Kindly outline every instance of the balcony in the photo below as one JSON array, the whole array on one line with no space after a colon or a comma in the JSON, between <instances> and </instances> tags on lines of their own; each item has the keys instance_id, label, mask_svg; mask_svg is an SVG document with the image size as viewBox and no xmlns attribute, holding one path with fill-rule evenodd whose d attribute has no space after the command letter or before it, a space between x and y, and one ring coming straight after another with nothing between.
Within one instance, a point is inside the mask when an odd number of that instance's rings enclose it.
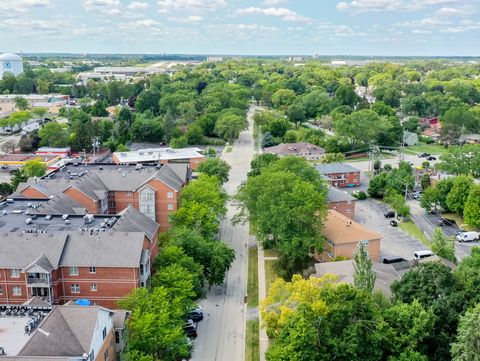
<instances>
[{"instance_id":1,"label":"balcony","mask_svg":"<svg viewBox=\"0 0 480 361\"><path fill-rule=\"evenodd\" d=\"M27 277L27 285L34 287L49 287L51 286L51 282L50 277Z\"/></svg>"}]
</instances>

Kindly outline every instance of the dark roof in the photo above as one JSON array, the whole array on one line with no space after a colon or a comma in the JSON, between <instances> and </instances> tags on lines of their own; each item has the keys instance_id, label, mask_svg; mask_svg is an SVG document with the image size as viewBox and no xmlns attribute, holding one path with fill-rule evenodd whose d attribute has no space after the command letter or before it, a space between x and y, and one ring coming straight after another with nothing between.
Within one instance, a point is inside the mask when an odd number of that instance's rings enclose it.
<instances>
[{"instance_id":1,"label":"dark roof","mask_svg":"<svg viewBox=\"0 0 480 361\"><path fill-rule=\"evenodd\" d=\"M98 314L102 312L112 313L108 310L100 307L89 307L69 305L67 306L56 306L47 316L39 326L22 350L20 351L19 356L64 356L77 357L85 354L89 354L93 336L96 329Z\"/></svg>"},{"instance_id":2,"label":"dark roof","mask_svg":"<svg viewBox=\"0 0 480 361\"><path fill-rule=\"evenodd\" d=\"M186 179L181 179L178 175L179 169L178 165L175 167L176 171L171 167L167 164L160 169L155 176L155 178L161 181L166 184L173 189L179 192L183 186L186 182ZM188 168L185 164L185 175Z\"/></svg>"},{"instance_id":3,"label":"dark roof","mask_svg":"<svg viewBox=\"0 0 480 361\"><path fill-rule=\"evenodd\" d=\"M356 200L355 198L346 192L331 186L329 186L327 198L328 202L335 202L352 201Z\"/></svg>"},{"instance_id":4,"label":"dark roof","mask_svg":"<svg viewBox=\"0 0 480 361\"><path fill-rule=\"evenodd\" d=\"M327 164L317 164L316 167L319 172L323 174L341 173L345 173L360 172L360 170L348 164L344 163L329 163Z\"/></svg>"},{"instance_id":5,"label":"dark roof","mask_svg":"<svg viewBox=\"0 0 480 361\"><path fill-rule=\"evenodd\" d=\"M48 202L42 203L41 207L38 208L32 211L32 213L42 214L59 215L67 214L72 215L84 215L88 213L87 209L81 204L70 197L62 193L59 193L51 198Z\"/></svg>"},{"instance_id":6,"label":"dark roof","mask_svg":"<svg viewBox=\"0 0 480 361\"><path fill-rule=\"evenodd\" d=\"M134 208L134 207L130 205L118 214L121 216L112 228L112 230L119 232L144 232L151 241L154 241L155 234L158 232L159 224Z\"/></svg>"}]
</instances>

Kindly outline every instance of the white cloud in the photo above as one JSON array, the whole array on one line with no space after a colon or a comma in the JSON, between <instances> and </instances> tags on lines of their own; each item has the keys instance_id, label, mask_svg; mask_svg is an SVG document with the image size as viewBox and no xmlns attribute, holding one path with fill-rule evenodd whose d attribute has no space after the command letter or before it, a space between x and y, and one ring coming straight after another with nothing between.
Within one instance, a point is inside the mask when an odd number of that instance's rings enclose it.
<instances>
[{"instance_id":1,"label":"white cloud","mask_svg":"<svg viewBox=\"0 0 480 361\"><path fill-rule=\"evenodd\" d=\"M276 5L288 3L288 0L263 0L263 3L266 5Z\"/></svg>"},{"instance_id":2,"label":"white cloud","mask_svg":"<svg viewBox=\"0 0 480 361\"><path fill-rule=\"evenodd\" d=\"M30 8L34 8L47 7L52 4L52 0L16 0L16 1L2 2L0 9L0 12L14 11L23 12L27 11Z\"/></svg>"},{"instance_id":3,"label":"white cloud","mask_svg":"<svg viewBox=\"0 0 480 361\"><path fill-rule=\"evenodd\" d=\"M203 17L201 16L196 15L192 15L185 18L171 17L168 18L168 20L173 21L184 23L197 23L203 21Z\"/></svg>"},{"instance_id":4,"label":"white cloud","mask_svg":"<svg viewBox=\"0 0 480 361\"><path fill-rule=\"evenodd\" d=\"M453 7L443 7L438 10L434 13L440 16L450 17L453 16L458 16L462 17L467 16L467 17L472 15L476 13L475 9L468 7L463 7L459 8Z\"/></svg>"},{"instance_id":5,"label":"white cloud","mask_svg":"<svg viewBox=\"0 0 480 361\"><path fill-rule=\"evenodd\" d=\"M350 0L348 1L342 1L337 4L336 8L340 11L350 11L358 13L363 12L401 11L409 11L418 10L434 6L453 5L457 4L461 5L469 2L472 0Z\"/></svg>"},{"instance_id":6,"label":"white cloud","mask_svg":"<svg viewBox=\"0 0 480 361\"><path fill-rule=\"evenodd\" d=\"M131 10L142 10L146 9L150 6L148 3L136 1L134 1L128 5L127 8Z\"/></svg>"},{"instance_id":7,"label":"white cloud","mask_svg":"<svg viewBox=\"0 0 480 361\"><path fill-rule=\"evenodd\" d=\"M192 11L213 12L225 6L226 6L226 0L161 0L157 2L160 8L158 12L164 13L172 11Z\"/></svg>"},{"instance_id":8,"label":"white cloud","mask_svg":"<svg viewBox=\"0 0 480 361\"><path fill-rule=\"evenodd\" d=\"M286 21L301 22L308 22L312 20L291 10L286 8L278 8L272 7L268 8L250 7L248 8L239 9L236 11L237 15L251 15L255 14L267 16L278 17Z\"/></svg>"}]
</instances>

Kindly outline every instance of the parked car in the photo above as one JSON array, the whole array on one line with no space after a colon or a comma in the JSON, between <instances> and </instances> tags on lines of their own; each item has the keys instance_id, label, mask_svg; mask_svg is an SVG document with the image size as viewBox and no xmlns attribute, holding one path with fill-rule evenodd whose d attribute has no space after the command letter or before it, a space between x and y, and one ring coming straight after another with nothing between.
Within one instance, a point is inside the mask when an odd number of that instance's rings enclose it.
<instances>
[{"instance_id":1,"label":"parked car","mask_svg":"<svg viewBox=\"0 0 480 361\"><path fill-rule=\"evenodd\" d=\"M422 193L421 191L417 191L412 193L412 197L417 200L420 199Z\"/></svg>"},{"instance_id":2,"label":"parked car","mask_svg":"<svg viewBox=\"0 0 480 361\"><path fill-rule=\"evenodd\" d=\"M393 220L392 221L391 219L390 224L392 227L397 227L398 225L397 221Z\"/></svg>"},{"instance_id":3,"label":"parked car","mask_svg":"<svg viewBox=\"0 0 480 361\"><path fill-rule=\"evenodd\" d=\"M435 161L438 159L434 156L428 156L427 159L429 161Z\"/></svg>"},{"instance_id":4,"label":"parked car","mask_svg":"<svg viewBox=\"0 0 480 361\"><path fill-rule=\"evenodd\" d=\"M384 213L384 217L387 218L394 218L395 216L395 212L393 211L388 211Z\"/></svg>"},{"instance_id":5,"label":"parked car","mask_svg":"<svg viewBox=\"0 0 480 361\"><path fill-rule=\"evenodd\" d=\"M461 232L457 233L456 238L457 241L462 242L468 242L473 241L478 242L480 238L480 234L478 232L474 232L472 231L470 232Z\"/></svg>"},{"instance_id":6,"label":"parked car","mask_svg":"<svg viewBox=\"0 0 480 361\"><path fill-rule=\"evenodd\" d=\"M420 260L420 259L433 256L433 255L432 251L428 250L422 250L420 251L416 251L414 254L414 258L418 260Z\"/></svg>"},{"instance_id":7,"label":"parked car","mask_svg":"<svg viewBox=\"0 0 480 361\"><path fill-rule=\"evenodd\" d=\"M204 319L203 311L198 309L194 309L196 310L193 310L188 313L187 312L187 317L194 321L194 322L198 322Z\"/></svg>"},{"instance_id":8,"label":"parked car","mask_svg":"<svg viewBox=\"0 0 480 361\"><path fill-rule=\"evenodd\" d=\"M429 153L424 153L426 152L419 154L418 157L421 158L425 158L431 156L431 154Z\"/></svg>"},{"instance_id":9,"label":"parked car","mask_svg":"<svg viewBox=\"0 0 480 361\"><path fill-rule=\"evenodd\" d=\"M387 257L383 258L383 263L386 264L398 263L406 261L404 258L400 257Z\"/></svg>"},{"instance_id":10,"label":"parked car","mask_svg":"<svg viewBox=\"0 0 480 361\"><path fill-rule=\"evenodd\" d=\"M441 226L455 226L456 224L455 220L446 218L440 218L438 222L438 225Z\"/></svg>"}]
</instances>

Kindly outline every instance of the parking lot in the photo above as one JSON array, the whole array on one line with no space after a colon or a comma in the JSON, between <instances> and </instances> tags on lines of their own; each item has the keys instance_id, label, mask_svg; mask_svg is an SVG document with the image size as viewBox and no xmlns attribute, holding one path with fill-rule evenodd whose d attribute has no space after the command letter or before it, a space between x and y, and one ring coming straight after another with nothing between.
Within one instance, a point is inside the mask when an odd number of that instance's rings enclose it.
<instances>
[{"instance_id":1,"label":"parking lot","mask_svg":"<svg viewBox=\"0 0 480 361\"><path fill-rule=\"evenodd\" d=\"M385 204L371 199L357 202L355 220L359 223L364 225L368 228L380 233L381 237L381 258L388 257L402 257L408 260L412 260L415 251L428 249L420 241L410 236L399 229L390 225L390 220L384 217L384 212L390 209Z\"/></svg>"}]
</instances>

